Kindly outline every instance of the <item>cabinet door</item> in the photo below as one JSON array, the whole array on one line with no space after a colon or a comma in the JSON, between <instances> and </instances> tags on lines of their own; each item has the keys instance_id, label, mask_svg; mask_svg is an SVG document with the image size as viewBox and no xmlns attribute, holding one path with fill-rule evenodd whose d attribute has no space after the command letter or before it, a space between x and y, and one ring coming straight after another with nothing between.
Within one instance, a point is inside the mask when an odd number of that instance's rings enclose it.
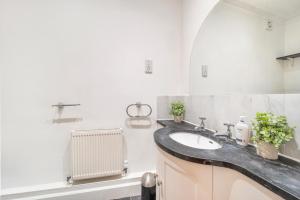
<instances>
[{"instance_id":1,"label":"cabinet door","mask_svg":"<svg viewBox=\"0 0 300 200\"><path fill-rule=\"evenodd\" d=\"M233 170L225 168L219 167L213 167L213 200L283 200L283 199L269 190L247 177Z\"/></svg>"},{"instance_id":2,"label":"cabinet door","mask_svg":"<svg viewBox=\"0 0 300 200\"><path fill-rule=\"evenodd\" d=\"M212 166L201 165L194 163L185 161L172 156L166 153L161 150L158 150L158 166L157 164L158 179L163 183L158 188L158 194L157 199L160 200L212 200Z\"/></svg>"}]
</instances>

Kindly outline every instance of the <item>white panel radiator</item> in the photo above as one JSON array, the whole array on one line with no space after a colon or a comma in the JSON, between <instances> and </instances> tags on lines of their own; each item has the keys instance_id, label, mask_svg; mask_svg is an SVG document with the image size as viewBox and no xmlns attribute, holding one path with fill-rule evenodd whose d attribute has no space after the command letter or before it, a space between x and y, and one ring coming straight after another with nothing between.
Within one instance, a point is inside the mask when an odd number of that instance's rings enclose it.
<instances>
[{"instance_id":1,"label":"white panel radiator","mask_svg":"<svg viewBox=\"0 0 300 200\"><path fill-rule=\"evenodd\" d=\"M123 174L124 164L124 155L123 138L122 129L110 129L108 130L85 130L73 131L71 136L72 161L72 180L78 180L118 175Z\"/></svg>"}]
</instances>

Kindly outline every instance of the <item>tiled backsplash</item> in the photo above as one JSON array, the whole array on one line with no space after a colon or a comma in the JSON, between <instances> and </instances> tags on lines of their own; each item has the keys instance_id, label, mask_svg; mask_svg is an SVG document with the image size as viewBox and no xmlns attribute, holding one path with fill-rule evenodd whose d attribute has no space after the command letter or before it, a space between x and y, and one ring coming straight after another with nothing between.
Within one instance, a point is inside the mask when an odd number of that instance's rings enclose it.
<instances>
[{"instance_id":1,"label":"tiled backsplash","mask_svg":"<svg viewBox=\"0 0 300 200\"><path fill-rule=\"evenodd\" d=\"M255 117L256 112L271 112L278 115L286 115L290 126L295 126L296 128L295 139L282 147L280 152L282 153L300 160L300 94L267 94L265 95L214 95L192 96L164 96L158 97L158 119L164 119L173 118L169 114L169 109L171 101L179 100L183 101L186 107L185 120L194 123L199 123L198 117L206 117L207 119L205 123L207 128L213 129L219 132L225 132L226 128L223 124L226 122L230 122L235 124L239 121L239 116L247 116L249 124Z\"/></svg>"}]
</instances>

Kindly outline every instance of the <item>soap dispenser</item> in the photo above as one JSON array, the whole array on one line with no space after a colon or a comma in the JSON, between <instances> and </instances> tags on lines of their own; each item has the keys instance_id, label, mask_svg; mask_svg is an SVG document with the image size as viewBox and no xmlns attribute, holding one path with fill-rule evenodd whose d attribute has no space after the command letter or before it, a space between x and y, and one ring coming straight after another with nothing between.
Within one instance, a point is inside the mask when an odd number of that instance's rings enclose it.
<instances>
[{"instance_id":1,"label":"soap dispenser","mask_svg":"<svg viewBox=\"0 0 300 200\"><path fill-rule=\"evenodd\" d=\"M247 146L249 142L250 138L250 131L249 126L246 122L246 116L240 116L240 120L239 121L236 125L235 127L236 131L236 140L237 144L241 145L242 146Z\"/></svg>"}]
</instances>

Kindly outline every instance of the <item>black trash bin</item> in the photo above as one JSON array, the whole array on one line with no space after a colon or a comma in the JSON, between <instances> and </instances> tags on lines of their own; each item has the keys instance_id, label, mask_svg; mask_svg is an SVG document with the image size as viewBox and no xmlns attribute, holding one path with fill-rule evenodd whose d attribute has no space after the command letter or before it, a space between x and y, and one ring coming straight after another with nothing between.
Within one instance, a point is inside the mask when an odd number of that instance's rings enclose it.
<instances>
[{"instance_id":1,"label":"black trash bin","mask_svg":"<svg viewBox=\"0 0 300 200\"><path fill-rule=\"evenodd\" d=\"M145 173L142 177L142 193L141 200L156 200L156 175L153 173Z\"/></svg>"}]
</instances>

